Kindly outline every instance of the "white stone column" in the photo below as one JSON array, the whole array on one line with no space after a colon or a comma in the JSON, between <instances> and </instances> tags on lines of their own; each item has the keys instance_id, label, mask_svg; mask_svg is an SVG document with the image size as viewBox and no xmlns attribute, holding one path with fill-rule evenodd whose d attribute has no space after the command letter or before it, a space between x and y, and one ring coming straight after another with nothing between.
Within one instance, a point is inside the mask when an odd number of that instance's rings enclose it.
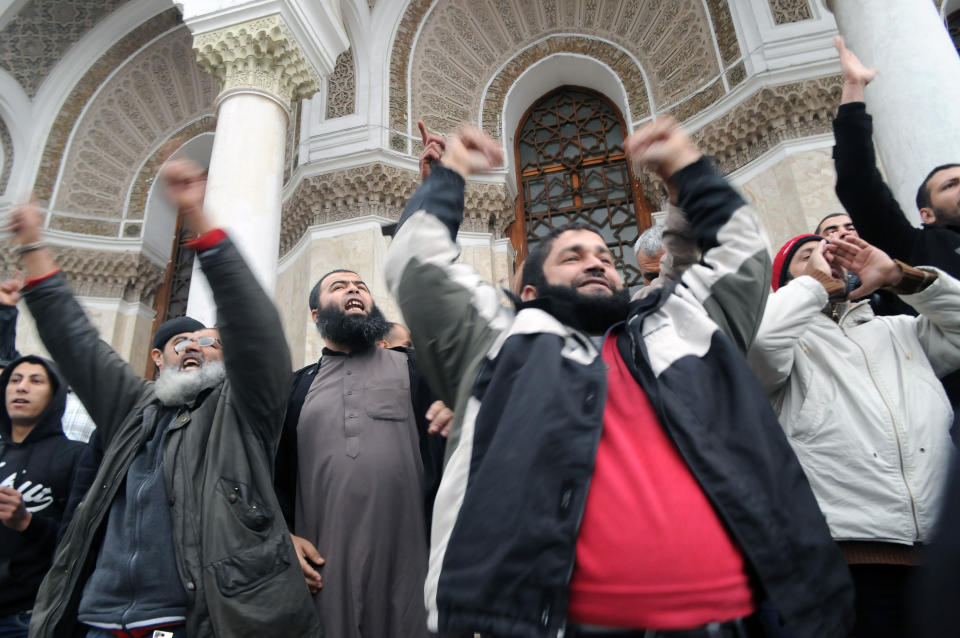
<instances>
[{"instance_id":1,"label":"white stone column","mask_svg":"<svg viewBox=\"0 0 960 638\"><path fill-rule=\"evenodd\" d=\"M827 0L826 4L834 14L840 31L848 46L866 65L879 68L879 73L866 90L866 105L873 117L875 142L890 186L908 217L919 224L919 214L915 204L916 191L925 175L936 165L960 160L960 59L932 0L880 0L869 2L850 0Z\"/></svg>"},{"instance_id":2,"label":"white stone column","mask_svg":"<svg viewBox=\"0 0 960 638\"><path fill-rule=\"evenodd\" d=\"M217 124L210 164L205 205L219 225L227 229L266 291L272 295L275 288L281 217L281 197L286 133L292 100L308 97L318 90L320 80L287 28L281 16L276 14L194 36L194 47L200 64L222 81L222 91L217 100ZM195 263L187 310L188 314L210 325L215 321L215 309L207 282Z\"/></svg>"}]
</instances>

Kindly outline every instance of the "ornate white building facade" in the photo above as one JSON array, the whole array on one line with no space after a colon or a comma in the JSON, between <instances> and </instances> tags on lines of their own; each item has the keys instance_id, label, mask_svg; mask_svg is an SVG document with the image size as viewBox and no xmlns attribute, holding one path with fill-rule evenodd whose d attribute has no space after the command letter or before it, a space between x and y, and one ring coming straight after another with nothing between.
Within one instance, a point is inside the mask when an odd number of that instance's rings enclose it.
<instances>
[{"instance_id":1,"label":"ornate white building facade","mask_svg":"<svg viewBox=\"0 0 960 638\"><path fill-rule=\"evenodd\" d=\"M307 310L307 292L320 275L335 267L353 267L366 279L390 318L400 319L384 288L383 260L395 222L417 184L418 118L440 133L471 122L503 142L508 165L468 184L462 256L490 280L509 287L517 257L551 223L578 217L599 223L631 276L629 247L663 203L664 191L653 179L628 167L617 144L631 130L664 112L678 117L760 212L773 244L812 229L823 215L841 209L833 193L832 124L842 85L832 39L839 31L866 62L882 69L866 98L876 121L879 154L905 209L913 212L912 191L933 164L958 160L960 65L949 34L960 0L449 0L10 0L0 5L0 211L31 189L46 208L49 242L102 335L139 370L146 370L148 342L155 322L186 311L212 322L209 297L188 253L179 250L179 228L154 179L172 144L210 169L208 205L231 232L280 306L295 364L315 359L320 344ZM28 315L21 313L20 351L43 352ZM4 250L4 269L12 273L16 260Z\"/></svg>"}]
</instances>

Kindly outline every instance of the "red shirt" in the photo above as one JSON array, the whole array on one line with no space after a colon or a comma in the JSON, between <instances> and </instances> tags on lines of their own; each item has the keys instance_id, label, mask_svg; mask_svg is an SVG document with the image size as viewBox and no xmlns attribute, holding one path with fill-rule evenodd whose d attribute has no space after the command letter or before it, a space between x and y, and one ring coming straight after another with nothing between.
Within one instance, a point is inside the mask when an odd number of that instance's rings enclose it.
<instances>
[{"instance_id":1,"label":"red shirt","mask_svg":"<svg viewBox=\"0 0 960 638\"><path fill-rule=\"evenodd\" d=\"M672 630L698 627L714 621L721 622L752 614L754 606L742 556L681 456L660 424L650 402L619 355L614 334L605 339L601 354L608 365L608 389L602 432L576 549L576 564L570 585L569 621L608 627Z\"/></svg>"}]
</instances>

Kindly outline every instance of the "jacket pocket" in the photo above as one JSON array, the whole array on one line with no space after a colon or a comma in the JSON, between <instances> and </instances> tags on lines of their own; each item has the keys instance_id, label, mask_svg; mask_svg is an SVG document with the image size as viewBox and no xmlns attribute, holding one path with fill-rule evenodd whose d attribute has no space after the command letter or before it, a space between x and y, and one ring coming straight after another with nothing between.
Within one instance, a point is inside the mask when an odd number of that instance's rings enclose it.
<instances>
[{"instance_id":1,"label":"jacket pocket","mask_svg":"<svg viewBox=\"0 0 960 638\"><path fill-rule=\"evenodd\" d=\"M217 490L224 496L229 508L239 521L250 530L257 532L262 532L270 528L274 518L274 513L255 500L246 484L222 477L218 482Z\"/></svg>"},{"instance_id":2,"label":"jacket pocket","mask_svg":"<svg viewBox=\"0 0 960 638\"><path fill-rule=\"evenodd\" d=\"M371 387L365 389L366 412L368 416L375 419L399 421L405 419L408 412L407 408L410 401L409 391L402 388L392 387Z\"/></svg>"},{"instance_id":3,"label":"jacket pocket","mask_svg":"<svg viewBox=\"0 0 960 638\"><path fill-rule=\"evenodd\" d=\"M226 597L231 597L256 587L284 571L290 565L283 532L281 534L259 545L212 563L219 591Z\"/></svg>"}]
</instances>

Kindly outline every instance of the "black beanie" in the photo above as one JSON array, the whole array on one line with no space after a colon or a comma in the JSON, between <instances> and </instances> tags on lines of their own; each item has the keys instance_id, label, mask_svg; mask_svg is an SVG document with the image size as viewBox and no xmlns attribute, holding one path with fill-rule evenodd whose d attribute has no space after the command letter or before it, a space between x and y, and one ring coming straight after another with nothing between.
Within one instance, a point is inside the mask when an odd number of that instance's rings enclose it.
<instances>
[{"instance_id":1,"label":"black beanie","mask_svg":"<svg viewBox=\"0 0 960 638\"><path fill-rule=\"evenodd\" d=\"M162 350L169 339L178 334L202 330L206 328L200 321L186 316L181 316L166 321L158 327L155 333L153 343L153 348Z\"/></svg>"}]
</instances>

